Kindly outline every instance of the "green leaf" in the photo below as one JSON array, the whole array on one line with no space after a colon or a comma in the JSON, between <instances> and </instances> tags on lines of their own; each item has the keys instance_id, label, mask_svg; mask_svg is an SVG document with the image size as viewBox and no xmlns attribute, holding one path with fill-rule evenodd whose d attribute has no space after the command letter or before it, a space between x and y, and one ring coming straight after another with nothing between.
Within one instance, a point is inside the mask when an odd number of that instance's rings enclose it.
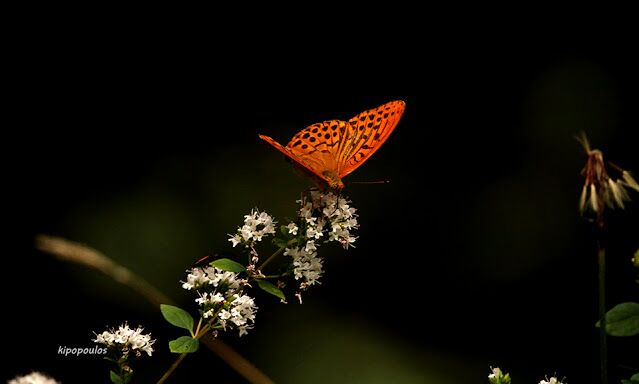
<instances>
[{"instance_id":1,"label":"green leaf","mask_svg":"<svg viewBox=\"0 0 639 384\"><path fill-rule=\"evenodd\" d=\"M193 338L188 336L183 336L169 342L169 348L172 353L193 353L197 351L199 347L199 340Z\"/></svg>"},{"instance_id":2,"label":"green leaf","mask_svg":"<svg viewBox=\"0 0 639 384\"><path fill-rule=\"evenodd\" d=\"M185 329L189 331L193 336L193 328L194 322L193 318L189 313L182 309L178 307L170 305L162 304L161 303L160 307L164 318L171 324L177 327Z\"/></svg>"},{"instance_id":3,"label":"green leaf","mask_svg":"<svg viewBox=\"0 0 639 384\"><path fill-rule=\"evenodd\" d=\"M632 261L634 266L635 267L639 268L639 248L635 253L633 259L632 257Z\"/></svg>"},{"instance_id":4,"label":"green leaf","mask_svg":"<svg viewBox=\"0 0 639 384\"><path fill-rule=\"evenodd\" d=\"M617 305L607 312L606 317L606 330L609 335L614 336L632 336L639 335L639 303L628 302L626 303L622 303ZM597 322L597 326L600 326L600 322Z\"/></svg>"},{"instance_id":5,"label":"green leaf","mask_svg":"<svg viewBox=\"0 0 639 384\"><path fill-rule=\"evenodd\" d=\"M117 384L124 384L124 383L118 374L111 370L110 373L110 379L112 383Z\"/></svg>"},{"instance_id":6,"label":"green leaf","mask_svg":"<svg viewBox=\"0 0 639 384\"><path fill-rule=\"evenodd\" d=\"M285 237L289 237L290 236L288 227L284 225L282 225L281 224L280 229L281 234L285 236Z\"/></svg>"},{"instance_id":7,"label":"green leaf","mask_svg":"<svg viewBox=\"0 0 639 384\"><path fill-rule=\"evenodd\" d=\"M242 272L246 270L246 268L240 264L232 260L226 258L222 258L211 262L211 266L216 267L222 270L237 273Z\"/></svg>"},{"instance_id":8,"label":"green leaf","mask_svg":"<svg viewBox=\"0 0 639 384\"><path fill-rule=\"evenodd\" d=\"M263 280L257 280L258 286L263 290L281 299L281 300L285 300L286 298L282 290L275 285L267 281Z\"/></svg>"}]
</instances>

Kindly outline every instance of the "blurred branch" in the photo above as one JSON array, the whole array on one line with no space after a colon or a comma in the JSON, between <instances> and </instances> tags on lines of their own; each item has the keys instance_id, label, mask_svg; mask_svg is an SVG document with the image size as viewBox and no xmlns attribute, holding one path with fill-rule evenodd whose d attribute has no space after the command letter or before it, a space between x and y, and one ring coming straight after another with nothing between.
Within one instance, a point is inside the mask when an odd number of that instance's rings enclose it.
<instances>
[{"instance_id":1,"label":"blurred branch","mask_svg":"<svg viewBox=\"0 0 639 384\"><path fill-rule=\"evenodd\" d=\"M81 244L61 238L45 235L37 235L35 241L35 245L37 249L50 254L62 261L79 264L100 271L114 280L131 288L143 296L152 304L157 307L161 304L173 304L173 301L145 280L130 270L122 266L98 251ZM201 341L213 352L237 372L251 383L262 384L270 384L274 382L233 349L218 339L205 338Z\"/></svg>"},{"instance_id":2,"label":"blurred branch","mask_svg":"<svg viewBox=\"0 0 639 384\"><path fill-rule=\"evenodd\" d=\"M145 280L135 274L130 270L116 263L111 259L96 250L78 243L61 238L44 235L38 235L36 238L36 248L47 253L51 254L62 261L76 263L101 272L118 282L131 288L146 298L149 302L158 307L164 303L168 304L171 300Z\"/></svg>"}]
</instances>

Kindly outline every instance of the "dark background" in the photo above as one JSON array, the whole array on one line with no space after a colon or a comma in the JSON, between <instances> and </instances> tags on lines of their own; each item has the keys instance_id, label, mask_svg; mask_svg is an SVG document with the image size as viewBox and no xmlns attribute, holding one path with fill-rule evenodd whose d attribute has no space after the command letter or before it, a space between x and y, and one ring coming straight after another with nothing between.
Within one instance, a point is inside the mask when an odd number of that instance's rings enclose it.
<instances>
[{"instance_id":1,"label":"dark background","mask_svg":"<svg viewBox=\"0 0 639 384\"><path fill-rule=\"evenodd\" d=\"M295 30L231 40L222 34L205 41L146 31L130 36L84 36L81 30L31 36L26 43L16 41L7 78L11 82L3 156L7 218L3 297L6 325L4 343L12 347L1 380L36 369L50 373L64 383L106 381L108 364L93 357L57 356L58 346L90 346L93 333L121 323L142 324L158 339L155 355L136 364L141 382L153 382L175 357L166 352L165 343L178 335L144 299L95 272L58 262L32 248L35 233L53 234L91 245L144 277L187 308L193 299L179 288L182 271L207 252L229 250L227 238L253 206L268 211L280 221L294 213L296 199L309 183L295 174L276 151L256 137L266 133L284 144L298 130L323 119L346 118L396 98L407 102L406 114L382 149L345 180L391 180L390 185L350 185L344 190L360 213L357 248L347 251L331 246L321 247L326 273L321 285L308 291L303 305L281 305L261 295L256 327L247 337L223 337L277 382L484 383L491 364L510 372L517 382L536 382L554 373L572 383L597 383L598 359L596 320L596 238L589 222L579 217L577 204L582 182L579 172L587 159L574 137L582 129L609 160L639 174L636 133L639 126L637 62L631 50L612 38L576 33L545 39L510 40L474 33L413 34L410 44L403 33L364 33L347 38L310 37L301 44L290 37ZM631 203L625 211L608 212L609 305L637 299L636 273L629 261L638 246L639 208ZM244 382L206 349L181 365L174 382L221 377L218 382ZM611 371L614 380L630 376L637 367L636 339L610 339Z\"/></svg>"}]
</instances>

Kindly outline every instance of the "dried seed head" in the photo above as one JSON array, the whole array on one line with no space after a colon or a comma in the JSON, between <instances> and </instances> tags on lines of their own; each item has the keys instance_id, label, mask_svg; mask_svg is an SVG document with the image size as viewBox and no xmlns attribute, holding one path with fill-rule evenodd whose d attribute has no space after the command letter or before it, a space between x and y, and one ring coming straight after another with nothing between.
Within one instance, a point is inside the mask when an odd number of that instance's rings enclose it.
<instances>
[{"instance_id":1,"label":"dried seed head","mask_svg":"<svg viewBox=\"0 0 639 384\"><path fill-rule=\"evenodd\" d=\"M630 188L639 192L639 184L634 180L629 172L613 164L609 163L614 172L619 172L619 177L615 179L611 178L608 173L602 151L595 149L591 149L590 145L586 136L582 133L577 139L582 145L588 157L587 161L582 173L585 179L579 201L579 209L583 215L588 209L595 213L597 224L603 228L603 215L606 206L613 209L617 207L624 209L624 203L630 200L626 188Z\"/></svg>"}]
</instances>

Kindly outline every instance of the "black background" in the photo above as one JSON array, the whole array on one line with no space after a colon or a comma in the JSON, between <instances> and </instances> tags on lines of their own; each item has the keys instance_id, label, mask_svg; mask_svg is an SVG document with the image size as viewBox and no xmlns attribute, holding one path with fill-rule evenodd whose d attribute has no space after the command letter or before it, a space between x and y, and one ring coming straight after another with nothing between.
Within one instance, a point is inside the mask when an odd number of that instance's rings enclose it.
<instances>
[{"instance_id":1,"label":"black background","mask_svg":"<svg viewBox=\"0 0 639 384\"><path fill-rule=\"evenodd\" d=\"M33 235L46 232L89 244L140 274L188 308L191 298L178 287L184 269L207 252L229 249L226 238L253 206L269 211L281 221L295 209L294 200L307 185L257 134L264 133L284 143L299 129L325 119L343 119L396 98L407 102L405 115L385 146L345 181L390 179L388 186L348 185L345 191L359 210L361 228L355 250L325 246L321 254L327 258L323 284L308 291L304 305L281 306L262 296L256 327L247 338L223 337L278 382L323 382L371 382L366 375L381 367L398 382L483 382L492 364L508 371L520 382L535 382L555 372L572 383L597 382L598 360L596 321L596 238L591 223L579 217L577 206L585 155L574 137L582 129L609 160L638 173L636 131L639 126L637 60L615 37L575 32L553 38L509 39L507 31L491 34L418 31L353 35L348 38L304 37L301 42L293 38L300 26L274 34L250 34L248 39L213 32L211 39L146 31L117 37L108 33L87 37L81 28L60 34L39 33L24 41L16 40L7 79L11 83L3 155L7 217L3 299L7 324L4 342L12 349L2 380L33 369L46 371L65 383L106 381L107 363L92 357L71 358L57 355L58 345L90 346L93 333L128 320L131 325L143 324L158 340L155 357L138 362L140 379L151 383L173 359L163 345L177 334L145 300L92 271L61 264L33 249ZM608 215L609 305L637 298L630 258L639 246L636 203ZM174 382L221 376L220 383L243 381L208 351L203 351L180 366ZM610 339L612 378L629 377L636 365L636 339ZM385 352L366 356L368 340ZM395 373L410 371L412 381Z\"/></svg>"}]
</instances>

